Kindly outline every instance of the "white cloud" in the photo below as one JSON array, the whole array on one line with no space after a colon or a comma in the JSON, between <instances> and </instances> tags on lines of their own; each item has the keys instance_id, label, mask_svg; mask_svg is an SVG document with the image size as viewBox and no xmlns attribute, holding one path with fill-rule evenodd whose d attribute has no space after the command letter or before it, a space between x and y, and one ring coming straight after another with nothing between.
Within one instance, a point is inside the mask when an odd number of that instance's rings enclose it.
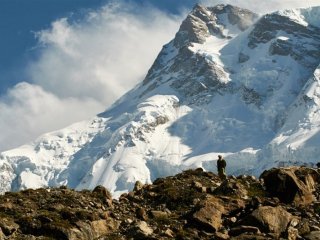
<instances>
[{"instance_id":1,"label":"white cloud","mask_svg":"<svg viewBox=\"0 0 320 240\"><path fill-rule=\"evenodd\" d=\"M152 8L141 9L137 10L133 5L114 3L104 7L97 12L91 12L83 22L70 24L67 19L63 18L53 23L51 29L41 31L37 35L41 44L47 47L42 52L37 62L30 64L29 73L32 81L58 96L91 97L108 105L136 84L141 81L163 45L173 38L179 26L180 21Z\"/></svg>"},{"instance_id":2,"label":"white cloud","mask_svg":"<svg viewBox=\"0 0 320 240\"><path fill-rule=\"evenodd\" d=\"M31 140L42 133L55 129L64 127L66 124L70 124L81 119L87 118L88 114L94 116L95 113L102 107L100 103L91 99L82 99L68 98L60 99L54 95L45 91L41 87L25 83L18 83L15 87L8 91L7 96L0 98L0 110L1 114L0 121L1 132L0 137L0 150L8 149L14 146L17 146Z\"/></svg>"},{"instance_id":3,"label":"white cloud","mask_svg":"<svg viewBox=\"0 0 320 240\"><path fill-rule=\"evenodd\" d=\"M112 103L125 92L141 81L163 45L170 40L178 29L181 20L149 7L140 8L128 3L117 3L113 2L94 12L89 12L85 18L80 21L75 21L65 18L53 22L51 27L36 34L40 44L35 48L38 55L37 59L27 65L27 74L21 78L26 79L33 84L20 83L7 92L6 96L0 97L0 151L16 147L34 139L42 133L58 129L74 122L91 117L108 107Z\"/></svg>"},{"instance_id":4,"label":"white cloud","mask_svg":"<svg viewBox=\"0 0 320 240\"><path fill-rule=\"evenodd\" d=\"M203 3L207 5L213 6L220 3L229 4L249 9L257 13L263 14L283 9L304 8L310 7L313 6L320 6L320 0L303 0L305 1L297 0L270 0L266 1L254 0L202 0L202 4Z\"/></svg>"}]
</instances>

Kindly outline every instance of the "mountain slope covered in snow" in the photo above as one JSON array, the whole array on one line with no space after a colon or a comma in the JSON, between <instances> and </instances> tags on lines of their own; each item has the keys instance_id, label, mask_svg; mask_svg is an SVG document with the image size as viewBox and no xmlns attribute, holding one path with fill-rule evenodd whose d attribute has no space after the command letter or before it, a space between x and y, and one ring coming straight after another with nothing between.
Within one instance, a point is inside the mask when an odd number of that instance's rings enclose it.
<instances>
[{"instance_id":1,"label":"mountain slope covered in snow","mask_svg":"<svg viewBox=\"0 0 320 240\"><path fill-rule=\"evenodd\" d=\"M280 11L260 17L247 10L228 5L220 5L213 7L204 7L197 4L183 22L174 39L164 46L142 82L116 102L111 108L100 114L90 122L79 123L60 131L44 135L31 144L0 154L1 179L0 191L15 190L28 187L57 186L64 184L77 189L92 188L100 184L105 186L117 196L133 187L135 181L150 182L158 177L172 175L185 169L197 167L215 171L217 154L223 154L228 162L228 174L251 173L258 174L265 169L274 166L290 164L313 164L319 161L320 125L319 103L320 99L320 7Z\"/></svg>"}]
</instances>

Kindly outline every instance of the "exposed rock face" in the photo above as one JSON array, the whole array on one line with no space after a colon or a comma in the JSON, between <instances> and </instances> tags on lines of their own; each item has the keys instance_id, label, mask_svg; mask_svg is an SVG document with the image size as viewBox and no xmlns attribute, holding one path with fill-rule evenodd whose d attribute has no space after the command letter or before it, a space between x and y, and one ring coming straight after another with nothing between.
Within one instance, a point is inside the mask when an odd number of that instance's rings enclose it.
<instances>
[{"instance_id":1,"label":"exposed rock face","mask_svg":"<svg viewBox=\"0 0 320 240\"><path fill-rule=\"evenodd\" d=\"M200 5L196 5L193 10L183 22L175 38L174 45L179 48L187 44L194 43L203 43L208 36L213 35L223 38L227 38L223 31L227 24L234 25L241 31L245 30L250 26L251 26L258 16L254 13L248 10L229 5L225 5L221 4L214 7L206 8Z\"/></svg>"},{"instance_id":2,"label":"exposed rock face","mask_svg":"<svg viewBox=\"0 0 320 240\"><path fill-rule=\"evenodd\" d=\"M303 65L310 68L315 68L319 64L320 50L320 29L316 26L310 25L306 27L280 14L268 14L261 18L249 36L248 46L251 48L256 48L261 43L265 43L272 41L269 51L272 55L290 56L297 61L298 61ZM290 38L279 39L277 36L280 32L284 32L290 35ZM303 38L309 38L308 44L302 46L297 39Z\"/></svg>"},{"instance_id":3,"label":"exposed rock face","mask_svg":"<svg viewBox=\"0 0 320 240\"><path fill-rule=\"evenodd\" d=\"M43 239L76 240L99 239L103 240L112 239L209 239L234 239L238 240L257 239L265 240L282 239L294 240L299 239L318 239L320 228L320 202L316 201L306 206L301 207L283 203L269 195L265 190L262 182L251 176L232 177L222 183L218 176L210 172L206 172L199 168L195 170L189 170L171 177L157 179L153 184L143 184L137 183L134 191L124 194L117 200L112 200L112 206L108 202L110 195L108 191L99 185L95 190L77 192L68 188L28 190L16 193L7 193L0 197L0 239ZM241 186L242 192L246 193L246 197L236 192L222 191L227 186ZM303 168L299 169L293 168L300 177L307 173L311 174L316 170ZM316 181L314 187L319 191L319 185Z\"/></svg>"},{"instance_id":4,"label":"exposed rock face","mask_svg":"<svg viewBox=\"0 0 320 240\"><path fill-rule=\"evenodd\" d=\"M310 169L306 168L293 167L291 168L287 168L273 169L265 171L261 176L265 183L267 190L273 195L277 197L282 201L286 203L295 203L296 205L303 204L308 204L312 203L315 199L313 193L316 189L315 187L317 182L319 181L319 173L315 170Z\"/></svg>"},{"instance_id":5,"label":"exposed rock face","mask_svg":"<svg viewBox=\"0 0 320 240\"><path fill-rule=\"evenodd\" d=\"M164 46L162 50L152 66L143 82L145 86L152 81L147 90L151 90L162 83L169 81L173 83L170 86L187 97L191 103L197 101L191 97L201 94L196 98L198 99L212 93L220 92L233 87L225 84L221 79L227 79L227 74L225 70L214 61L210 61L204 56L200 54L195 54L189 47L196 43L204 43L207 37L212 35L221 38L232 38L232 35L226 35L226 30L230 24L240 32L245 30L254 23L258 17L256 14L248 10L229 5L220 4L215 7L204 7L197 4L194 8L183 22L173 41ZM174 60L171 63L170 59Z\"/></svg>"}]
</instances>

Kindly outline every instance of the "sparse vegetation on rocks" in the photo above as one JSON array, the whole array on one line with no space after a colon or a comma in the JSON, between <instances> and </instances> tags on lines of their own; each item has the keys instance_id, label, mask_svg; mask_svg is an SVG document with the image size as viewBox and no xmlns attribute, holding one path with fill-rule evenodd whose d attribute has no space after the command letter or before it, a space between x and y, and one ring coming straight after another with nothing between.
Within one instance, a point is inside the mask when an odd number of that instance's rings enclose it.
<instances>
[{"instance_id":1,"label":"sparse vegetation on rocks","mask_svg":"<svg viewBox=\"0 0 320 240\"><path fill-rule=\"evenodd\" d=\"M229 176L227 180L221 181L216 174L198 169L185 171L177 175L155 180L153 184L144 184L137 182L133 191L122 195L119 199L113 199L107 189L101 186L96 187L93 191L75 191L68 188L27 190L19 192L8 192L0 197L0 239L131 239L288 239L292 240L299 239L319 240L320 232L320 202L319 183L320 175L319 170L302 167L272 169L264 172L260 179L250 176Z\"/></svg>"}]
</instances>

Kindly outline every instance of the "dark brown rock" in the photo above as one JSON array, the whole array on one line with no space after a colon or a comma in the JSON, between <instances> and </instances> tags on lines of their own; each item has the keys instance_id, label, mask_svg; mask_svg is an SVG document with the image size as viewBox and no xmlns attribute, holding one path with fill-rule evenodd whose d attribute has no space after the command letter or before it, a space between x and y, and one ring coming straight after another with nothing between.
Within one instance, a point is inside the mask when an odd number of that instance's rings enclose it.
<instances>
[{"instance_id":1,"label":"dark brown rock","mask_svg":"<svg viewBox=\"0 0 320 240\"><path fill-rule=\"evenodd\" d=\"M223 212L224 212L224 208L219 199L217 199L213 197L209 197L209 198L202 202L200 210L199 210L193 214L193 220L195 224L206 231L211 232L215 232L221 227L222 221L221 217Z\"/></svg>"},{"instance_id":2,"label":"dark brown rock","mask_svg":"<svg viewBox=\"0 0 320 240\"><path fill-rule=\"evenodd\" d=\"M140 207L138 209L137 207L136 214L137 218L141 219L139 220L144 220L144 221L148 219L147 213L146 212L144 208Z\"/></svg>"},{"instance_id":3,"label":"dark brown rock","mask_svg":"<svg viewBox=\"0 0 320 240\"><path fill-rule=\"evenodd\" d=\"M100 186L96 186L92 192L97 196L101 198L104 202L105 201L108 199L112 199L112 196L110 192L103 186L99 185Z\"/></svg>"},{"instance_id":4,"label":"dark brown rock","mask_svg":"<svg viewBox=\"0 0 320 240\"><path fill-rule=\"evenodd\" d=\"M297 205L302 204L306 205L312 203L315 199L312 193L315 189L316 182L319 178L319 174L315 170L301 167L293 167L289 168L281 168L268 170L262 173L261 177L264 181L267 190L270 194L279 198L282 202L287 203L294 203Z\"/></svg>"},{"instance_id":5,"label":"dark brown rock","mask_svg":"<svg viewBox=\"0 0 320 240\"><path fill-rule=\"evenodd\" d=\"M134 192L139 191L143 188L144 184L142 182L138 181L136 181L135 185L133 190Z\"/></svg>"}]
</instances>

